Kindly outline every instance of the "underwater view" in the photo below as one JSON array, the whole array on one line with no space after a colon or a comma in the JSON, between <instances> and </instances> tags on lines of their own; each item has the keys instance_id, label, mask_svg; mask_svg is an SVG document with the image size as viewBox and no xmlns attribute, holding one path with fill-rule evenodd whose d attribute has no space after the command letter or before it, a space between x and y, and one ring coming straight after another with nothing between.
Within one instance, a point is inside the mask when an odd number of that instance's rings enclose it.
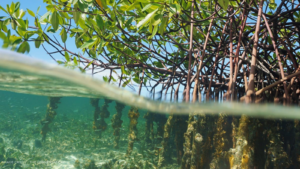
<instances>
[{"instance_id":1,"label":"underwater view","mask_svg":"<svg viewBox=\"0 0 300 169\"><path fill-rule=\"evenodd\" d=\"M157 123L153 124L146 129L146 119L147 113L139 110L139 114L132 116L140 116L139 121L130 119L127 115L128 111L132 111L129 106L111 101L111 100L68 97L64 98L53 97L49 98L41 96L11 93L2 91L0 107L1 111L0 116L0 124L1 164L0 168L107 168L154 168L158 159L160 151L162 147L160 143L163 137L163 132L162 123L167 118L164 116L154 118ZM128 134L138 134L139 139L131 138L135 140L134 146L128 143ZM169 167L176 167L175 155L171 161L172 165ZM174 148L173 154L177 154Z\"/></svg>"}]
</instances>

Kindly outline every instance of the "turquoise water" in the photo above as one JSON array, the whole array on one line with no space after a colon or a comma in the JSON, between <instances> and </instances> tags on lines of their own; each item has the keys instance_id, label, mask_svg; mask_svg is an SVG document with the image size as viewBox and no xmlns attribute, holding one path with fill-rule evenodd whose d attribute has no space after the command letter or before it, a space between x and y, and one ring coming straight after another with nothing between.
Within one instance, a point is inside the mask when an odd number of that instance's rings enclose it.
<instances>
[{"instance_id":1,"label":"turquoise water","mask_svg":"<svg viewBox=\"0 0 300 169\"><path fill-rule=\"evenodd\" d=\"M92 159L98 167L107 165L113 168L123 165L123 168L148 162L150 169L152 164L159 155L154 152L152 158L147 160L146 156L152 155L144 148L140 148L144 145L145 122L144 116L146 112L141 110L137 126L139 139L135 142L134 149L132 153L133 157L138 156L129 164L131 158L125 158L128 143L129 119L127 114L130 108L128 105L122 111L123 115L121 119L124 121L121 128L121 132L119 144L121 146L117 149L113 148L113 141L114 139L111 118L116 113L115 102L110 102L108 109L111 115L104 119L108 125L107 129L103 132L99 138L93 129L93 118L94 108L91 106L89 98L68 97L61 98L56 111L57 115L50 125L50 130L47 134L46 140L41 142L41 146L36 145L35 141L41 141L42 135L40 134L42 126L41 121L45 116L47 109L48 97L1 91L0 94L1 99L0 104L0 140L4 141L0 144L4 149L0 155L2 163L0 168L9 168L13 166L23 168L73 168L77 159L80 163L81 168ZM103 105L104 101L100 99L99 106ZM154 146L160 146L158 141ZM158 126L154 126L154 131L157 127Z\"/></svg>"}]
</instances>

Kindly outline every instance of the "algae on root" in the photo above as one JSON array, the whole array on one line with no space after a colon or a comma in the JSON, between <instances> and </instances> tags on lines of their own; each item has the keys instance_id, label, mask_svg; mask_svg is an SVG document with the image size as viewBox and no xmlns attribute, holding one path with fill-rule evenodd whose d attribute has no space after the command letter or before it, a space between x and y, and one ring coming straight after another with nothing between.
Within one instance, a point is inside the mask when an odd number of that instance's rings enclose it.
<instances>
[{"instance_id":1,"label":"algae on root","mask_svg":"<svg viewBox=\"0 0 300 169\"><path fill-rule=\"evenodd\" d=\"M49 102L47 106L47 110L45 118L39 122L42 124L41 136L42 134L42 141L45 141L46 137L47 134L49 130L50 130L49 125L54 119L56 115L56 110L58 106L59 100L60 102L60 97L49 97Z\"/></svg>"},{"instance_id":2,"label":"algae on root","mask_svg":"<svg viewBox=\"0 0 300 169\"><path fill-rule=\"evenodd\" d=\"M113 136L114 134L114 148L119 148L120 132L120 130L122 126L123 121L121 120L122 114L122 110L124 109L125 105L118 102L116 102L116 107L115 105L116 110L116 114L114 114L111 120L113 129L114 129Z\"/></svg>"},{"instance_id":3,"label":"algae on root","mask_svg":"<svg viewBox=\"0 0 300 169\"><path fill-rule=\"evenodd\" d=\"M133 149L133 145L137 138L137 132L138 134L137 125L138 121L137 120L139 116L139 113L137 108L135 107L131 107L131 108L128 113L128 116L130 120L129 128L128 143L128 148L126 153L126 157L129 157L131 154Z\"/></svg>"}]
</instances>

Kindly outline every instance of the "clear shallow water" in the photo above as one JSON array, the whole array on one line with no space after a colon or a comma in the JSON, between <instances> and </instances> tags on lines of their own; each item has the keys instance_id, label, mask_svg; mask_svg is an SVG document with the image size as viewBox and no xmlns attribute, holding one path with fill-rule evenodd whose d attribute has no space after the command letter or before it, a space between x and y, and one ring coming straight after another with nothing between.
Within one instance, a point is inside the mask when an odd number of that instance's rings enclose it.
<instances>
[{"instance_id":1,"label":"clear shallow water","mask_svg":"<svg viewBox=\"0 0 300 169\"><path fill-rule=\"evenodd\" d=\"M82 169L90 160L94 160L97 166L111 165L111 168L114 168L112 162L120 161L125 166L141 163L147 161L140 157L134 161L132 158L132 164L127 164L128 158L125 157L128 141L127 137L128 135L129 119L127 114L130 107L126 106L122 111L123 115L121 119L124 121L122 125L119 144L120 146L117 150L113 146L114 137L111 119L116 111L115 106L115 102L110 103L108 107L110 114L105 120L108 126L107 131L106 129L99 138L93 129L93 119L94 109L90 104L90 98L68 97L61 98L56 113L55 119L50 126L50 130L47 134L46 140L41 142L41 147L37 146L35 142L41 140L42 136L40 132L42 127L41 120L44 119L47 111L48 97L42 96L15 93L4 91L0 91L0 148L4 148L4 152L0 151L0 168L10 168L13 166L23 168L58 168L62 169L69 168L74 168L75 161L78 160ZM140 130L139 137L143 138L145 128L144 111L140 111L140 118L137 127ZM134 146L133 156L141 156L142 153L140 149L142 142L138 140ZM103 99L99 101L99 106L103 105L104 101ZM153 158L159 158L154 153ZM120 165L115 164L115 168Z\"/></svg>"},{"instance_id":2,"label":"clear shallow water","mask_svg":"<svg viewBox=\"0 0 300 169\"><path fill-rule=\"evenodd\" d=\"M198 129L204 144L211 148L209 155L202 154L203 164L217 165L221 168L229 168L234 166L230 162L230 157L224 155L223 161L215 162L218 144L223 145L222 140L228 140L224 144L227 153L232 152L238 152L238 148L244 151L244 144L236 144L237 148L233 149L230 132L233 128L228 129L228 125L235 124L238 129L238 118L227 116L234 115L239 116L243 114L252 117L258 117L268 119L277 119L276 121L268 120L263 121L253 120L250 124L249 135L254 135L254 130L262 134L260 138L266 137L269 143L265 143L265 161L270 157L271 162L273 157L284 161L280 139L276 139L278 131L285 139L290 137L283 135L292 131L287 129L295 125L293 132L295 137L291 137L294 141L298 140L299 126L296 121L283 121L279 119L300 119L299 108L268 105L247 105L239 103L200 103L194 104L157 102L138 96L127 91L107 84L84 75L64 68L42 62L13 52L0 50L0 63L0 168L94 168L116 168L159 168L160 158L163 148L163 141L167 140L167 162L164 167L169 168L178 168L183 153L184 141L184 134L187 130L188 114L195 113L195 119L200 119ZM91 104L91 98L100 98L97 104L100 110L99 116L95 118L96 107ZM115 100L125 105L119 113L121 121L113 120L118 113L117 106ZM114 145L116 135L114 130L120 123L118 149ZM170 131L165 125L170 114L175 114ZM131 154L127 156L129 144L132 139L132 131L136 132ZM44 142L42 136L43 127L49 123ZM131 106L139 108L138 113L130 113ZM57 103L51 103L51 98L61 97ZM277 123L283 126L281 130L273 128ZM293 147L294 142L289 141L286 147ZM284 162L274 163L278 166L285 166ZM51 118L51 110L55 110L55 116ZM166 131L171 135L164 139ZM107 98L113 101L105 103ZM204 145L203 153L207 151ZM137 126L132 129L133 123ZM204 116L208 113L212 116ZM263 129L258 128L262 125Z\"/></svg>"}]
</instances>

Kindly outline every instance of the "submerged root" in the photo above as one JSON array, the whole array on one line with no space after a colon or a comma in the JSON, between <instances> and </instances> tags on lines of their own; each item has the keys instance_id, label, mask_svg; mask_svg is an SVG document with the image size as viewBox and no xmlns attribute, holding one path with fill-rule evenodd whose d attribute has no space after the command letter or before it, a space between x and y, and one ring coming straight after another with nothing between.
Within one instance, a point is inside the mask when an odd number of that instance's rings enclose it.
<instances>
[{"instance_id":1,"label":"submerged root","mask_svg":"<svg viewBox=\"0 0 300 169\"><path fill-rule=\"evenodd\" d=\"M213 169L221 168L225 166L225 164L220 164L222 158L224 158L225 152L224 153L225 142L227 141L225 137L226 132L224 129L224 122L227 118L223 115L219 115L215 125L216 126L215 133L213 137L213 145L215 149L215 151L213 154L213 158L210 164L210 168Z\"/></svg>"},{"instance_id":2,"label":"submerged root","mask_svg":"<svg viewBox=\"0 0 300 169\"><path fill-rule=\"evenodd\" d=\"M230 149L229 152L229 159L230 167L231 169L235 169L242 168L247 169L249 168L251 155L250 151L250 147L248 141L248 132L249 117L243 115L240 119L238 132L236 137L236 141L235 148Z\"/></svg>"},{"instance_id":3,"label":"submerged root","mask_svg":"<svg viewBox=\"0 0 300 169\"><path fill-rule=\"evenodd\" d=\"M194 120L194 116L192 115L190 115L189 118L187 130L185 134L184 135L185 142L184 143L184 153L182 158L181 169L186 169L190 168L191 163L192 147L192 140L194 128L195 121Z\"/></svg>"},{"instance_id":4,"label":"submerged root","mask_svg":"<svg viewBox=\"0 0 300 169\"><path fill-rule=\"evenodd\" d=\"M116 110L116 114L114 114L111 120L112 124L112 126L114 130L113 134L115 138L114 139L114 148L119 148L120 132L121 127L123 122L121 119L122 115L122 110L124 109L125 105L118 102L116 102L116 107L115 105Z\"/></svg>"},{"instance_id":5,"label":"submerged root","mask_svg":"<svg viewBox=\"0 0 300 169\"><path fill-rule=\"evenodd\" d=\"M184 134L187 129L187 125L186 120L187 116L180 116L178 115L173 117L175 117L174 127L175 135L175 142L177 154L177 162L180 166L181 163L183 154Z\"/></svg>"},{"instance_id":6,"label":"submerged root","mask_svg":"<svg viewBox=\"0 0 300 169\"><path fill-rule=\"evenodd\" d=\"M95 108L94 115L93 128L95 132L99 137L99 138L101 137L101 133L107 129L107 124L104 119L109 117L108 105L111 101L112 100L104 99L104 105L100 108L98 104L99 100L100 99L90 99L90 101L91 105Z\"/></svg>"},{"instance_id":7,"label":"submerged root","mask_svg":"<svg viewBox=\"0 0 300 169\"><path fill-rule=\"evenodd\" d=\"M129 131L130 129L128 137L128 148L126 153L126 157L129 157L131 154L133 149L133 145L135 141L137 138L137 125L138 121L137 120L139 116L139 113L137 108L133 107L131 107L131 109L129 111L128 116L130 120Z\"/></svg>"},{"instance_id":8,"label":"submerged root","mask_svg":"<svg viewBox=\"0 0 300 169\"><path fill-rule=\"evenodd\" d=\"M171 129L173 128L174 119L174 115L172 114L170 114L165 125L164 126L164 135L162 143L162 148L159 154L159 156L158 167L162 167L166 162L169 156L170 159L170 155L168 155L168 152L170 152L169 148L168 150L169 144L169 138L171 133Z\"/></svg>"},{"instance_id":9,"label":"submerged root","mask_svg":"<svg viewBox=\"0 0 300 169\"><path fill-rule=\"evenodd\" d=\"M281 135L278 130L277 124L278 125L279 125L277 122L273 122L272 127L268 131L267 136L268 134L268 141L269 143L267 145L267 157L265 165L265 168L272 168L276 169L287 168L291 165L292 159L290 158L289 157L287 153L284 149L284 142L280 139ZM282 126L282 125L279 126L283 127Z\"/></svg>"},{"instance_id":10,"label":"submerged root","mask_svg":"<svg viewBox=\"0 0 300 169\"><path fill-rule=\"evenodd\" d=\"M47 134L49 130L50 130L49 125L54 119L56 115L56 110L58 106L59 100L60 102L60 97L49 97L49 102L47 106L47 110L45 118L39 122L42 124L41 136L42 134L42 141L45 141L46 137Z\"/></svg>"},{"instance_id":11,"label":"submerged root","mask_svg":"<svg viewBox=\"0 0 300 169\"><path fill-rule=\"evenodd\" d=\"M108 110L108 104L113 101L106 99L104 99L104 103L101 108L100 115L99 113L100 117L100 120L99 127L102 132L106 130L107 128L107 124L104 119L109 117L110 116L110 112Z\"/></svg>"},{"instance_id":12,"label":"submerged root","mask_svg":"<svg viewBox=\"0 0 300 169\"><path fill-rule=\"evenodd\" d=\"M144 119L146 119L145 128L145 143L147 144L151 144L153 141L153 133L154 135L153 130L153 113L149 112L148 112L144 115Z\"/></svg>"},{"instance_id":13,"label":"submerged root","mask_svg":"<svg viewBox=\"0 0 300 169\"><path fill-rule=\"evenodd\" d=\"M199 168L198 162L200 157L201 152L201 148L203 141L203 137L200 133L196 133L193 138L192 152L191 161L191 169L195 169Z\"/></svg>"},{"instance_id":14,"label":"submerged root","mask_svg":"<svg viewBox=\"0 0 300 169\"><path fill-rule=\"evenodd\" d=\"M91 105L95 108L94 113L93 128L93 129L98 136L101 137L101 133L100 128L101 130L100 121L97 119L99 119L100 109L98 105L99 99L95 99L94 98L90 99L90 101Z\"/></svg>"}]
</instances>

